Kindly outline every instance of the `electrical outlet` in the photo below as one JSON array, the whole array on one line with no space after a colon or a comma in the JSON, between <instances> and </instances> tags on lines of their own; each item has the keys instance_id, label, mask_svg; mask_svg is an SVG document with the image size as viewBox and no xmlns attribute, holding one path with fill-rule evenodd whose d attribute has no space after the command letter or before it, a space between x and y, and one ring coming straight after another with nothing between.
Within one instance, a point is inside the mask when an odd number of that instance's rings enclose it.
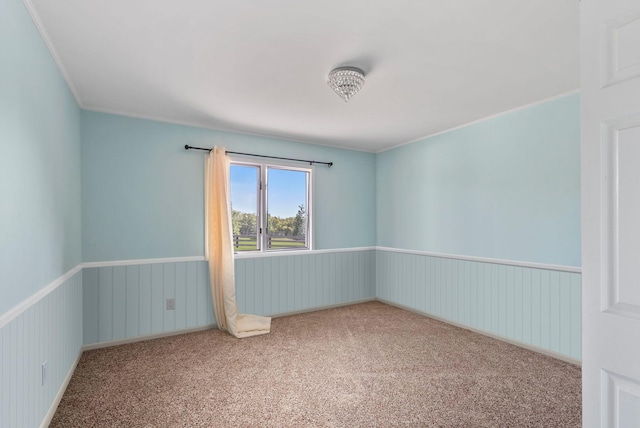
<instances>
[{"instance_id":1,"label":"electrical outlet","mask_svg":"<svg viewBox=\"0 0 640 428\"><path fill-rule=\"evenodd\" d=\"M45 385L47 381L47 377L48 373L47 374L48 365L48 361L44 361L42 364L41 369L41 382L43 386Z\"/></svg>"},{"instance_id":2,"label":"electrical outlet","mask_svg":"<svg viewBox=\"0 0 640 428\"><path fill-rule=\"evenodd\" d=\"M170 299L166 299L166 310L175 310L175 298L168 298Z\"/></svg>"}]
</instances>

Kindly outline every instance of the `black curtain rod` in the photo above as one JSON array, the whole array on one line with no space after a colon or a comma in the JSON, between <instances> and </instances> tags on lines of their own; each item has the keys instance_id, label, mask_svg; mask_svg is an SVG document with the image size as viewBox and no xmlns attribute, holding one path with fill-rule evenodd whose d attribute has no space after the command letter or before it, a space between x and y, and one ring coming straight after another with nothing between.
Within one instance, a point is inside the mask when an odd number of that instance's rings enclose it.
<instances>
[{"instance_id":1,"label":"black curtain rod","mask_svg":"<svg viewBox=\"0 0 640 428\"><path fill-rule=\"evenodd\" d=\"M226 151L226 154L233 154L249 156L254 157L268 158L272 159L287 160L291 161L302 162L312 164L323 164L329 167L333 166L333 162L324 162L320 161L299 159L280 157L271 156L254 154L230 151ZM185 144L185 150L200 150L210 152L212 149L197 147L190 146Z\"/></svg>"}]
</instances>

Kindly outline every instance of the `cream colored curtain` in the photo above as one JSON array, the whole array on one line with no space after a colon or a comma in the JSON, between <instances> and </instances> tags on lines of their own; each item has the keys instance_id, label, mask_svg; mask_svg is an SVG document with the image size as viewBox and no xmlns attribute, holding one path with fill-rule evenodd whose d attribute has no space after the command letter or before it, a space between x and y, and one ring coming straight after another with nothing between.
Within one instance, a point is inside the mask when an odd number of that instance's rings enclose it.
<instances>
[{"instance_id":1,"label":"cream colored curtain","mask_svg":"<svg viewBox=\"0 0 640 428\"><path fill-rule=\"evenodd\" d=\"M224 148L215 147L206 159L205 179L205 256L209 262L210 284L216 322L220 329L228 332L238 338L242 338L269 333L271 318L244 314L238 314L235 291L232 228L230 197L230 181L229 177L230 163Z\"/></svg>"}]
</instances>

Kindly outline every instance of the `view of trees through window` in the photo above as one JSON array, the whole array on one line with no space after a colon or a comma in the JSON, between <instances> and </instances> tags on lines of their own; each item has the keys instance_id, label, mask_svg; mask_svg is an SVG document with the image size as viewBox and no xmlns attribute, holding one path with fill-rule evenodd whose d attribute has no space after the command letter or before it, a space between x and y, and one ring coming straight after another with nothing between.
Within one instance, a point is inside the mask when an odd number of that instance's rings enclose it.
<instances>
[{"instance_id":1,"label":"view of trees through window","mask_svg":"<svg viewBox=\"0 0 640 428\"><path fill-rule=\"evenodd\" d=\"M274 250L283 249L301 249L308 248L308 215L307 211L308 201L308 171L256 165L231 164L231 177L232 221L235 251L254 251L262 249ZM262 175L261 168L265 168L266 181L261 188L260 183ZM266 217L266 222L260 220Z\"/></svg>"}]
</instances>

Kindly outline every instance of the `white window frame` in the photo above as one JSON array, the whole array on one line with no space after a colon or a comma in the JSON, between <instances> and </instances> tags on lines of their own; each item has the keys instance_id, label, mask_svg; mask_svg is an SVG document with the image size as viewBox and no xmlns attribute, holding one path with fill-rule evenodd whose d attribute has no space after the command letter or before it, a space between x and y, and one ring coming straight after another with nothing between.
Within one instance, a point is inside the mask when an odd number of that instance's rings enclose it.
<instances>
[{"instance_id":1,"label":"white window frame","mask_svg":"<svg viewBox=\"0 0 640 428\"><path fill-rule=\"evenodd\" d=\"M293 166L285 162L259 162L244 160L241 158L231 157L230 162L231 166L235 165L253 167L258 168L257 197L257 246L256 250L244 251L234 251L235 254L250 254L295 251L309 251L313 249L313 194L312 190L313 172L313 166L305 168L297 166ZM272 249L268 248L267 212L268 206L268 169L277 169L298 171L307 173L306 193L307 197L306 206L306 247L301 247L282 248Z\"/></svg>"}]
</instances>

